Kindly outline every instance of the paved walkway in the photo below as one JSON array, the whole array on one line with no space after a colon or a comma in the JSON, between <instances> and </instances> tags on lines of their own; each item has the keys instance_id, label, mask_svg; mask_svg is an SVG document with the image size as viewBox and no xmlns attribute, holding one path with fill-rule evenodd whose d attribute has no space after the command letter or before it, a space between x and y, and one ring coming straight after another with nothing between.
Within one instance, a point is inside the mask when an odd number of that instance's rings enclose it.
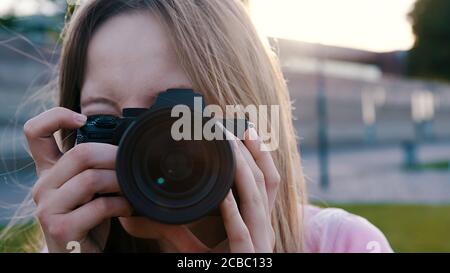
<instances>
[{"instance_id":1,"label":"paved walkway","mask_svg":"<svg viewBox=\"0 0 450 273\"><path fill-rule=\"evenodd\" d=\"M307 177L307 185L311 200L334 202L365 202L420 203L450 203L450 171L436 171L432 170L422 171L407 171L402 169L403 159L403 153L400 147L384 147L386 148L337 151L330 153L330 187L326 190L322 190L319 185L318 174L318 161L316 153L304 153L303 158L304 171ZM446 144L428 144L421 146L418 151L418 159L422 161L450 160L450 143Z\"/></svg>"}]
</instances>

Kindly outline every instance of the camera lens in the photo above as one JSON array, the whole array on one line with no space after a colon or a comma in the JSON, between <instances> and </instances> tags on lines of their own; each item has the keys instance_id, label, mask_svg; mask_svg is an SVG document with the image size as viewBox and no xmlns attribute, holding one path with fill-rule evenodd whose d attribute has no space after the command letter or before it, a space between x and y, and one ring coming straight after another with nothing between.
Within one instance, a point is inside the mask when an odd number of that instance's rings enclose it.
<instances>
[{"instance_id":1,"label":"camera lens","mask_svg":"<svg viewBox=\"0 0 450 273\"><path fill-rule=\"evenodd\" d=\"M139 214L161 222L176 224L191 222L215 210L226 195L233 183L234 159L230 143L226 140L174 140L171 135L172 124L179 118L170 117L170 108L141 115L133 125L128 128L121 140L117 157L116 168L119 183L124 195Z\"/></svg>"},{"instance_id":2,"label":"camera lens","mask_svg":"<svg viewBox=\"0 0 450 273\"><path fill-rule=\"evenodd\" d=\"M152 129L146 133L153 136L153 142L144 144L146 137L141 138L142 143L137 144L141 146L145 146L141 159L136 159L141 162L140 170L136 170L150 182L142 186L145 188L151 187L151 190L169 198L178 198L185 196L193 195L202 186L207 186L201 182L205 182L205 177L210 174L210 169L207 164L212 160L207 150L209 148L201 141L189 141L181 140L175 142L167 132L171 132L164 126L172 124L169 122L154 128L159 132L157 137ZM147 188L142 190L147 192ZM174 203L170 200L169 203Z\"/></svg>"},{"instance_id":3,"label":"camera lens","mask_svg":"<svg viewBox=\"0 0 450 273\"><path fill-rule=\"evenodd\" d=\"M167 182L173 181L173 187L170 191L180 192L186 187L182 187L182 181L190 176L193 171L193 161L180 149L170 151L164 155L163 155L160 166L160 169L167 178ZM164 183L164 177L161 181L158 177L158 182ZM185 185L189 188L190 185ZM152 167L153 165L149 166Z\"/></svg>"}]
</instances>

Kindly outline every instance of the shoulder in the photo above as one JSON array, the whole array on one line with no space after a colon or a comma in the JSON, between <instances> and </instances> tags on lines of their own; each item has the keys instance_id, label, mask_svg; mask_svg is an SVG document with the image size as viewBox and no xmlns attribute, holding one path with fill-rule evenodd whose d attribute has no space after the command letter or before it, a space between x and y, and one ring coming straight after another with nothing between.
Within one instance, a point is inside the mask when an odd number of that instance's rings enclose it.
<instances>
[{"instance_id":1,"label":"shoulder","mask_svg":"<svg viewBox=\"0 0 450 273\"><path fill-rule=\"evenodd\" d=\"M303 206L303 229L304 247L306 252L392 252L392 249L384 234L375 226L363 217L352 214L342 209L336 208L321 208L310 205Z\"/></svg>"}]
</instances>

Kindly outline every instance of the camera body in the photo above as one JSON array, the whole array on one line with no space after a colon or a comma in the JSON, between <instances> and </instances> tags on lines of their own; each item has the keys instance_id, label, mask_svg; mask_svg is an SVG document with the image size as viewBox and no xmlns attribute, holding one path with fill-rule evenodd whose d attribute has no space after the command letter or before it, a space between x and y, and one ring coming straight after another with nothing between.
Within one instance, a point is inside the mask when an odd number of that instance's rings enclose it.
<instances>
[{"instance_id":1,"label":"camera body","mask_svg":"<svg viewBox=\"0 0 450 273\"><path fill-rule=\"evenodd\" d=\"M86 125L77 130L76 144L90 142L105 143L119 146L116 161L116 171L119 184L123 194L134 208L137 215L144 216L156 221L172 224L182 224L192 222L204 216L218 213L218 207L228 192L233 186L235 167L235 161L231 143L225 138L225 132L219 131L223 138L210 140L203 139L199 140L189 139L174 140L172 133L172 125L180 118L172 116L172 109L176 106L182 105L190 108L192 126L202 126L214 118L201 116L199 124L194 124L194 120L198 121L199 109L196 109L195 101L202 101L200 111L204 111L203 96L190 89L169 89L158 96L154 104L149 108L129 108L123 109L122 117L107 115L99 115L89 116ZM248 127L247 121L240 119L214 119L224 125L223 127L215 126L214 130L222 130L231 126L237 137L241 138Z\"/></svg>"},{"instance_id":2,"label":"camera body","mask_svg":"<svg viewBox=\"0 0 450 273\"><path fill-rule=\"evenodd\" d=\"M115 145L119 145L119 143L126 130L138 119L140 115L145 114L149 115L160 110L171 109L177 105L185 105L194 110L194 98L199 98L203 100L203 96L190 89L168 89L167 91L160 94L156 99L155 103L149 108L124 108L122 114L122 118L109 115L97 115L89 116L86 124L77 131L76 144L90 142L105 143ZM202 111L204 107L202 104Z\"/></svg>"}]
</instances>

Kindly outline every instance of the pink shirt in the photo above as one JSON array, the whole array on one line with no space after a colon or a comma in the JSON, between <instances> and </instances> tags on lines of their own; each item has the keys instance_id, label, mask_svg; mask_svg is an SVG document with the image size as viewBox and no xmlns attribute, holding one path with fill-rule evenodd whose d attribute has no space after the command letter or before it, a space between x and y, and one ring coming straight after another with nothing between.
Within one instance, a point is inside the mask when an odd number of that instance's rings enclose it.
<instances>
[{"instance_id":1,"label":"pink shirt","mask_svg":"<svg viewBox=\"0 0 450 273\"><path fill-rule=\"evenodd\" d=\"M393 251L389 243L383 233L376 227L364 218L350 213L338 208L320 208L310 205L304 206L304 248L305 252L322 253L341 253L345 252L372 253L389 253Z\"/></svg>"}]
</instances>

